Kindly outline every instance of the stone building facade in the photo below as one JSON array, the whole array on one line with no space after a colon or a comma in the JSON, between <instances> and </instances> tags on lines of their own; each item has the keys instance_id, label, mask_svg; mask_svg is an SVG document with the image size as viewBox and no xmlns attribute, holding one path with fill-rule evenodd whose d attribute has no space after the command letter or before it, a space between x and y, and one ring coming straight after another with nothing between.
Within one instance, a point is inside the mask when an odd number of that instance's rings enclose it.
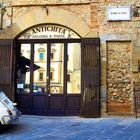
<instances>
[{"instance_id":1,"label":"stone building facade","mask_svg":"<svg viewBox=\"0 0 140 140\"><path fill-rule=\"evenodd\" d=\"M100 74L101 80L100 90L101 112L102 116L110 114L126 114L133 115L134 111L133 81L139 78L140 74L140 34L140 2L136 0L77 0L18 0L4 0L1 4L1 27L0 38L3 39L13 37L27 28L33 26L36 21L36 24L40 24L47 21L49 23L60 23L63 18L62 24L71 28L82 36L85 37L96 38L96 37L100 38L100 46L101 76ZM130 7L130 20L107 20L107 9L112 6L115 8L119 6L126 7ZM47 17L43 16L47 13ZM85 28L80 28L83 26Z\"/></svg>"}]
</instances>

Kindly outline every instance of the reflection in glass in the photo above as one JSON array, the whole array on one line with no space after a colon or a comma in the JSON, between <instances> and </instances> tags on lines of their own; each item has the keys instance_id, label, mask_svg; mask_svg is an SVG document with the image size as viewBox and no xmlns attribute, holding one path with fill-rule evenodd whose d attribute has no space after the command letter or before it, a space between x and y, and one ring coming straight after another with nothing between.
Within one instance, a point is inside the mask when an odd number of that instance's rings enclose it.
<instances>
[{"instance_id":1,"label":"reflection in glass","mask_svg":"<svg viewBox=\"0 0 140 140\"><path fill-rule=\"evenodd\" d=\"M34 66L33 82L33 93L45 93L47 91L46 88L46 81L47 65L47 44L35 44L34 47L34 64L33 68Z\"/></svg>"},{"instance_id":2,"label":"reflection in glass","mask_svg":"<svg viewBox=\"0 0 140 140\"><path fill-rule=\"evenodd\" d=\"M51 44L51 50L50 55L51 53L50 60L51 58L50 71L50 93L63 93L63 64L64 60L63 62L64 56L64 45L62 44L54 43L56 44Z\"/></svg>"},{"instance_id":3,"label":"reflection in glass","mask_svg":"<svg viewBox=\"0 0 140 140\"><path fill-rule=\"evenodd\" d=\"M21 44L21 46L20 55L18 59L17 57L17 93L29 93L30 91L30 60L31 48L30 44Z\"/></svg>"},{"instance_id":4,"label":"reflection in glass","mask_svg":"<svg viewBox=\"0 0 140 140\"><path fill-rule=\"evenodd\" d=\"M69 43L68 46L68 59L67 74L67 93L72 93L70 94L76 93L80 93L81 91L81 51L80 44L78 43Z\"/></svg>"}]
</instances>

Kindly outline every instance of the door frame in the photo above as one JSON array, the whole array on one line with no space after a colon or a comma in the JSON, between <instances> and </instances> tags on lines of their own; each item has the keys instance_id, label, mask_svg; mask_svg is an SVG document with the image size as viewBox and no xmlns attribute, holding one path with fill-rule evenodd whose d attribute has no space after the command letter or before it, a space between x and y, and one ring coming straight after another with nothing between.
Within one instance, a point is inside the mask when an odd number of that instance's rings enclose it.
<instances>
[{"instance_id":1,"label":"door frame","mask_svg":"<svg viewBox=\"0 0 140 140\"><path fill-rule=\"evenodd\" d=\"M94 77L92 80L93 70L92 72L88 71L88 78L90 78L90 80L88 81L86 80L89 80L85 77L84 70L86 65L82 62L81 63L81 93L80 98L81 104L79 110L81 112L73 112L71 113L67 112L66 114L66 107L64 110L61 115L80 115L84 117L100 117L100 39L98 38L84 38L80 39L57 39L59 40L53 39L39 39L33 40L35 39L19 40L18 39L17 44L20 43L47 43L64 43L65 45L68 43L81 43L81 60L83 60L83 59L87 61L90 60L90 61L93 60L89 58L90 56L88 53L91 54L92 52L87 48L93 47L94 47L95 59L95 68ZM92 92L86 92L84 84L86 81L89 82L93 82L93 88L88 87L90 88L88 90L94 89L93 90ZM84 102L84 95L88 96L86 97L90 102L88 103ZM92 94L94 91L95 95L96 98L93 98L90 94ZM64 96L65 102L67 99L67 94L64 94ZM86 47L88 51L88 52L83 51ZM28 114L30 113L30 109L29 108L27 112ZM48 113L44 115L52 115ZM33 97L31 95L31 101ZM87 57L88 58L87 60L86 60L86 58ZM84 56L86 55L86 56L85 58ZM94 69L94 67L91 68ZM58 115L57 112L56 115ZM68 96L70 96L69 94ZM20 99L19 101L21 101ZM66 102L65 103L66 106ZM65 83L66 85L66 82ZM88 95L89 94L89 97Z\"/></svg>"}]
</instances>

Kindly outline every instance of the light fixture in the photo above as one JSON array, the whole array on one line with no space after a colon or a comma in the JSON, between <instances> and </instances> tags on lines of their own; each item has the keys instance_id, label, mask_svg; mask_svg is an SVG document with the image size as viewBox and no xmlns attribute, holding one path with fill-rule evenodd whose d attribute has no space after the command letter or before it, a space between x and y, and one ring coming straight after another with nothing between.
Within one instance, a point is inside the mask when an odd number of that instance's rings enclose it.
<instances>
[{"instance_id":1,"label":"light fixture","mask_svg":"<svg viewBox=\"0 0 140 140\"><path fill-rule=\"evenodd\" d=\"M47 6L44 7L46 11L47 16L49 13L49 7Z\"/></svg>"}]
</instances>

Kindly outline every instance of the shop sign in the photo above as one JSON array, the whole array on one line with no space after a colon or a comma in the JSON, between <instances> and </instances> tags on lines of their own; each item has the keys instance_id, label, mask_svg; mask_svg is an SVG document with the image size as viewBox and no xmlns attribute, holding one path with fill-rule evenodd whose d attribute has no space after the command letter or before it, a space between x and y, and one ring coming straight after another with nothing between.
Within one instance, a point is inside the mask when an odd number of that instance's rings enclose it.
<instances>
[{"instance_id":1,"label":"shop sign","mask_svg":"<svg viewBox=\"0 0 140 140\"><path fill-rule=\"evenodd\" d=\"M42 26L38 26L33 28L22 34L19 38L20 39L58 39L73 38L80 38L76 33L68 28L62 26L56 25L40 25Z\"/></svg>"},{"instance_id":2,"label":"shop sign","mask_svg":"<svg viewBox=\"0 0 140 140\"><path fill-rule=\"evenodd\" d=\"M107 9L107 20L110 21L124 21L131 20L131 10L130 6L108 6Z\"/></svg>"}]
</instances>

